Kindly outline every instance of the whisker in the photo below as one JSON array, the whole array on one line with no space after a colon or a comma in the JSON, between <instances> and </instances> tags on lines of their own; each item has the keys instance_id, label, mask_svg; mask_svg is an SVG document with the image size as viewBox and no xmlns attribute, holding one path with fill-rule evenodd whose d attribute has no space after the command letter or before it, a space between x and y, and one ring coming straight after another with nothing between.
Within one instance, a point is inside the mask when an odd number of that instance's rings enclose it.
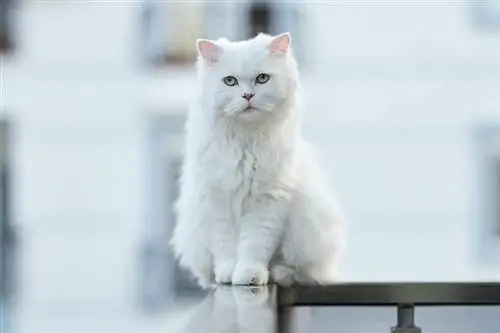
<instances>
[{"instance_id":1,"label":"whisker","mask_svg":"<svg viewBox=\"0 0 500 333\"><path fill-rule=\"evenodd\" d=\"M273 111L272 111L274 107L274 104L272 103L266 103L265 107L269 113L273 115L278 121L282 121L282 118L279 116Z\"/></svg>"}]
</instances>

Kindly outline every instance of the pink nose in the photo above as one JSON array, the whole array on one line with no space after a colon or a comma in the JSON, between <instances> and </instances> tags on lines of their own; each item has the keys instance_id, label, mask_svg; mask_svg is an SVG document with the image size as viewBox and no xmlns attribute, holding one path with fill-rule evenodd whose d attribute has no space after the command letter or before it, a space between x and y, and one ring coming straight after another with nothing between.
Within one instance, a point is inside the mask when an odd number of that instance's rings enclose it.
<instances>
[{"instance_id":1,"label":"pink nose","mask_svg":"<svg viewBox=\"0 0 500 333\"><path fill-rule=\"evenodd\" d=\"M253 93L244 93L242 96L242 98L247 99L245 100L249 101L256 95Z\"/></svg>"}]
</instances>

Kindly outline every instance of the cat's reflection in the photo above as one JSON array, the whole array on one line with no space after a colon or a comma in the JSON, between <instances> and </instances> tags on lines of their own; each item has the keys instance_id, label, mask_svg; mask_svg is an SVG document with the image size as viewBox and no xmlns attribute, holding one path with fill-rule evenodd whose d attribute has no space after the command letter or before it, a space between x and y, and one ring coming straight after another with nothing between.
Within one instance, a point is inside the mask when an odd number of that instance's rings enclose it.
<instances>
[{"instance_id":1,"label":"cat's reflection","mask_svg":"<svg viewBox=\"0 0 500 333\"><path fill-rule=\"evenodd\" d=\"M270 291L269 287L221 287L216 288L194 311L181 331L183 333L276 333L276 314L275 307L270 296Z\"/></svg>"}]
</instances>

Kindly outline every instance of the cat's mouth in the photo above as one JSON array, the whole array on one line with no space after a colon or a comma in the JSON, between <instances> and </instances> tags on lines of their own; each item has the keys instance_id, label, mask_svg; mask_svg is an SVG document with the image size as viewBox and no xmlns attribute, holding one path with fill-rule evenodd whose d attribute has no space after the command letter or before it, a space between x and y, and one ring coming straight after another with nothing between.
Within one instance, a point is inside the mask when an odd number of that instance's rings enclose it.
<instances>
[{"instance_id":1,"label":"cat's mouth","mask_svg":"<svg viewBox=\"0 0 500 333\"><path fill-rule=\"evenodd\" d=\"M244 108L242 112L247 113L253 112L255 111L259 111L253 107L249 105L249 107L248 105L245 109Z\"/></svg>"}]
</instances>

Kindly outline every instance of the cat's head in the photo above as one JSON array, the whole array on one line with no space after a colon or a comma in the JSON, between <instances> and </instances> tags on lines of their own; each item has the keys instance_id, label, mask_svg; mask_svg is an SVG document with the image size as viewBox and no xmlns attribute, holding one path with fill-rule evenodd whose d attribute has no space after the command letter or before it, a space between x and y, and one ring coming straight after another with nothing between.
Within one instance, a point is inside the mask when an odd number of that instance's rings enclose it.
<instances>
[{"instance_id":1,"label":"cat's head","mask_svg":"<svg viewBox=\"0 0 500 333\"><path fill-rule=\"evenodd\" d=\"M252 39L239 42L231 42L226 39L219 39L215 41L204 39L197 40L198 60L198 66L203 92L203 103L209 103L211 107L218 115L250 120L255 119L264 119L268 117L283 118L287 115L279 113L288 112L287 108L282 106L293 96L298 78L296 63L291 51L291 37L288 32L277 36L261 34Z\"/></svg>"}]
</instances>

